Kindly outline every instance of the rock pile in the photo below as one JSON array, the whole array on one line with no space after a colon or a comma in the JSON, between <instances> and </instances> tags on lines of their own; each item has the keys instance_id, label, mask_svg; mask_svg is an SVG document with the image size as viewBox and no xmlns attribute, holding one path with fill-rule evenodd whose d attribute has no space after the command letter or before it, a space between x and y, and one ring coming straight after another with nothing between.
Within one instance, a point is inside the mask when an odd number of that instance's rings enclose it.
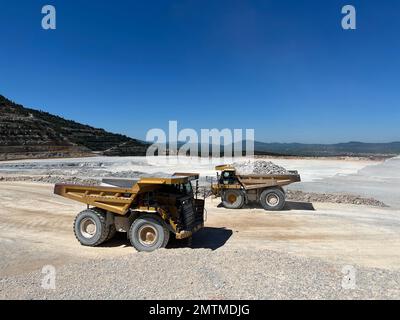
<instances>
[{"instance_id":1,"label":"rock pile","mask_svg":"<svg viewBox=\"0 0 400 320\"><path fill-rule=\"evenodd\" d=\"M378 207L388 207L386 204L378 200L371 198L366 198L356 195L340 193L322 193L306 192L294 190L288 190L286 193L288 201L313 202L320 202L337 203L358 205L362 205Z\"/></svg>"},{"instance_id":2,"label":"rock pile","mask_svg":"<svg viewBox=\"0 0 400 320\"><path fill-rule=\"evenodd\" d=\"M249 161L238 162L232 163L236 170L238 174L257 174L261 175L276 174L291 174L291 172L280 166L275 164L271 161L257 160L256 161L248 160Z\"/></svg>"}]
</instances>

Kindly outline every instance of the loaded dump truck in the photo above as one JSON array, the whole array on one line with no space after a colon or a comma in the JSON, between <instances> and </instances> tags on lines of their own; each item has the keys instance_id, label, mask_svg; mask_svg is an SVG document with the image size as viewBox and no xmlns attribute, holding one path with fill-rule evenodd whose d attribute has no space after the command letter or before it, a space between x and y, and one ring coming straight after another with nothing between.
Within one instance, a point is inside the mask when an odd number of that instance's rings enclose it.
<instances>
[{"instance_id":1,"label":"loaded dump truck","mask_svg":"<svg viewBox=\"0 0 400 320\"><path fill-rule=\"evenodd\" d=\"M241 174L237 173L235 168L231 165L221 165L214 168L218 171L221 171L221 174L217 173L217 182L211 185L212 193L217 197L221 197L222 205L226 208L235 209L242 208L247 202L259 202L264 209L274 211L283 210L285 203L285 192L282 187L292 183L301 181L300 176L297 171L290 171L286 174L270 174L266 175L254 174Z\"/></svg>"},{"instance_id":2,"label":"loaded dump truck","mask_svg":"<svg viewBox=\"0 0 400 320\"><path fill-rule=\"evenodd\" d=\"M156 249L165 247L172 236L179 240L188 239L204 225L204 199L197 199L198 174L186 173L176 173L169 177L146 177L138 180L118 179L102 179L107 186L93 186L69 184L55 184L54 193L61 196L86 204L87 208L76 216L73 227L76 238L83 246L96 246L112 238L116 232L126 232L129 240L134 248L139 251L152 251ZM193 191L192 181L196 181L196 190Z\"/></svg>"}]
</instances>

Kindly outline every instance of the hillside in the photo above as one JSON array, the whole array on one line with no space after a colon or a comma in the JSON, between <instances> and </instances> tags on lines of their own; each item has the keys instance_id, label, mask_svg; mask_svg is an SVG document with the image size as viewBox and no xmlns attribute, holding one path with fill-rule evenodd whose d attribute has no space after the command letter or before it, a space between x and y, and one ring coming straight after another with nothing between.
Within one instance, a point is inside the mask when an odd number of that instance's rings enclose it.
<instances>
[{"instance_id":1,"label":"hillside","mask_svg":"<svg viewBox=\"0 0 400 320\"><path fill-rule=\"evenodd\" d=\"M90 156L98 154L122 156L137 155L145 155L147 145L140 141L120 134L111 133L104 130L81 124L77 122L65 119L42 111L31 109L15 103L0 95L0 160L34 158L65 157L69 157Z\"/></svg>"}]
</instances>

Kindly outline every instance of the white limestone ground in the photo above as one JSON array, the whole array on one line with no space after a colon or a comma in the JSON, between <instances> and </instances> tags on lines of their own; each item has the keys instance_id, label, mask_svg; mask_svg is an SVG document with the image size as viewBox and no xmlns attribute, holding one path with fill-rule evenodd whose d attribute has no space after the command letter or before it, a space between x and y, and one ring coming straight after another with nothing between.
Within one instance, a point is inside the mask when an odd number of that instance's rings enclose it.
<instances>
[{"instance_id":1,"label":"white limestone ground","mask_svg":"<svg viewBox=\"0 0 400 320\"><path fill-rule=\"evenodd\" d=\"M194 249L170 248L151 253L136 253L123 234L100 247L92 248L80 246L72 233L72 223L75 215L86 206L52 194L52 184L24 182L0 182L0 298L40 299L101 298L198 298L221 299L250 298L291 298L340 299L369 298L373 299L400 298L400 215L396 200L399 196L400 185L398 172L400 162L398 158L382 162L305 159L272 159L273 162L290 170L298 170L305 181L292 187L320 192L328 189L332 192L354 191L390 202L391 208L382 208L358 205L290 201L284 211L272 213L251 206L240 210L230 210L218 207L219 200L210 198L206 202L207 216L206 227L194 236ZM211 164L162 165L144 164L144 159L90 159L23 161L0 164L0 171L17 174L35 175L55 170L71 177L84 172L93 177L111 169L115 173L126 171L160 172L191 171L215 175ZM50 291L41 288L42 267L48 264L54 265L58 271L57 290ZM350 290L342 287L342 267L352 265L357 270L356 287ZM181 272L167 273L172 267Z\"/></svg>"},{"instance_id":2,"label":"white limestone ground","mask_svg":"<svg viewBox=\"0 0 400 320\"><path fill-rule=\"evenodd\" d=\"M183 172L196 172L201 174L200 185L206 189L210 187L210 178L215 178L215 165L223 163L234 164L243 172L248 173L255 171L263 174L274 173L286 173L290 170L297 170L301 176L302 182L290 185L288 189L292 191L291 195L295 195L294 199L306 201L312 200L345 203L381 205L386 204L400 208L400 198L396 193L400 186L400 179L396 175L400 161L395 159L391 159L384 162L380 161L361 160L352 158L344 160L334 159L292 159L272 158L252 160L247 158L231 159L215 159L211 160L196 158L169 158L159 157L155 158L135 157L90 157L92 158L29 160L0 162L0 181L28 181L48 183L66 182L73 183L96 184L104 177L114 177L135 178L148 175L160 175L171 174L178 171ZM358 201L362 195L362 201Z\"/></svg>"}]
</instances>

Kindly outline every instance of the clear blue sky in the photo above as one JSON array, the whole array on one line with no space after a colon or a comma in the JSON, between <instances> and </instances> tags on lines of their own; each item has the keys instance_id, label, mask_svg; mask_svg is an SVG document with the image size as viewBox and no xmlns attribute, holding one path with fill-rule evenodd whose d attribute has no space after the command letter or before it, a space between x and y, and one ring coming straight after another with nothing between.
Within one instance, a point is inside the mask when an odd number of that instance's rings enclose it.
<instances>
[{"instance_id":1,"label":"clear blue sky","mask_svg":"<svg viewBox=\"0 0 400 320\"><path fill-rule=\"evenodd\" d=\"M378 142L400 140L400 0L370 1L302 0L292 1L218 0L90 1L20 0L10 1L0 0L0 93L20 103L98 127L143 139L147 130L155 127L166 128L169 120L178 120L180 128L254 128L257 140L271 142L335 143L352 140ZM41 28L41 7L46 4L54 4L57 10L57 31L46 31ZM345 31L341 28L341 7L351 3L357 8L357 30Z\"/></svg>"}]
</instances>

